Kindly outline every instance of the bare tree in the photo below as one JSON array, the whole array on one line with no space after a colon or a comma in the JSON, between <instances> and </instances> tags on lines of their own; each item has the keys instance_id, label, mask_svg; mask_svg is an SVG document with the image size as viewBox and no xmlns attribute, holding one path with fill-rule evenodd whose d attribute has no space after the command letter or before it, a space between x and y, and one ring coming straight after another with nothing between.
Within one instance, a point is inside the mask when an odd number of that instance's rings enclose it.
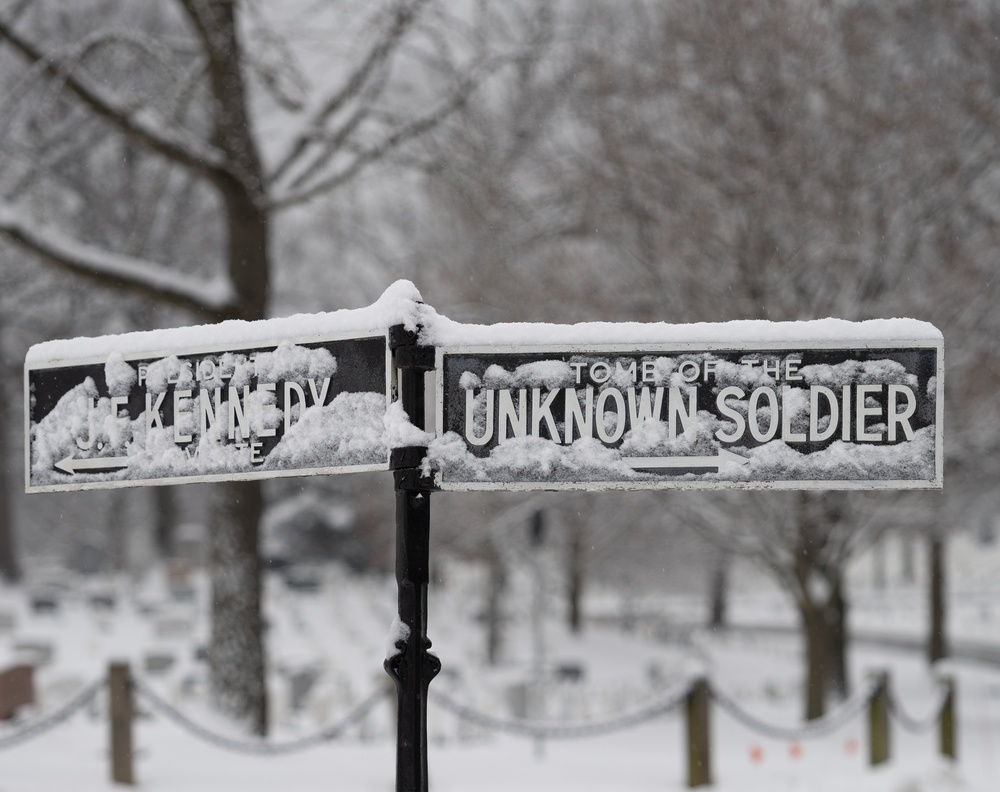
<instances>
[{"instance_id":1,"label":"bare tree","mask_svg":"<svg viewBox=\"0 0 1000 792\"><path fill-rule=\"evenodd\" d=\"M2 157L7 167L0 193L0 234L40 260L98 284L167 305L205 321L264 318L275 279L271 234L282 212L315 200L348 183L371 166L437 127L461 106L494 63L483 33L489 11L470 19L459 19L431 0L386 0L356 18L312 6L275 8L232 0L183 0L139 8L115 0L93 0L68 8L58 3L6 3L0 14L0 38L6 45L3 64L8 75ZM219 484L212 513L213 634L209 653L213 694L220 708L264 734L267 723L257 547L262 491L257 481ZM303 34L299 13L312 12L307 22L346 32L338 42L341 60L316 72L317 64L298 57L294 36ZM181 258L165 257L157 241L178 236L191 236ZM118 181L142 186L142 201L115 201Z\"/></svg>"},{"instance_id":2,"label":"bare tree","mask_svg":"<svg viewBox=\"0 0 1000 792\"><path fill-rule=\"evenodd\" d=\"M748 532L761 565L776 575L799 609L807 648L806 715L822 715L827 691L847 692L845 563L895 525L936 530L962 523L971 495L994 487L1000 438L988 414L999 365L995 342L995 251L1000 227L997 94L1000 70L995 42L1000 12L982 3L834 3L767 0L634 2L588 3L554 22L546 58L526 66L522 79L468 106L427 186L438 213L438 240L454 241L435 260L442 261L441 302L475 303L483 318L708 321L743 318L794 320L833 315L849 319L913 315L936 323L946 336L949 394L946 447L950 493L938 526L931 526L921 496L819 495L712 497L701 511L727 538ZM471 260L482 266L465 278Z\"/></svg>"}]
</instances>

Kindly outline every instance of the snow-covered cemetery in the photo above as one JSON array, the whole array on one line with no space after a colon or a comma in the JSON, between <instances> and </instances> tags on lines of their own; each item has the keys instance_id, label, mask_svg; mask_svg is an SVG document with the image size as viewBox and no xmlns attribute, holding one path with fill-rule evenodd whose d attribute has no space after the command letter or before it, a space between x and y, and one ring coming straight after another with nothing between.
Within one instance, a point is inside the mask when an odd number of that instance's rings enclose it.
<instances>
[{"instance_id":1,"label":"snow-covered cemetery","mask_svg":"<svg viewBox=\"0 0 1000 792\"><path fill-rule=\"evenodd\" d=\"M1000 318L994 291L1000 268L1000 5L982 0L374 0L174 0L142 5L123 0L0 0L0 792L340 789L379 792L718 790L734 792L988 792L1000 786Z\"/></svg>"}]
</instances>

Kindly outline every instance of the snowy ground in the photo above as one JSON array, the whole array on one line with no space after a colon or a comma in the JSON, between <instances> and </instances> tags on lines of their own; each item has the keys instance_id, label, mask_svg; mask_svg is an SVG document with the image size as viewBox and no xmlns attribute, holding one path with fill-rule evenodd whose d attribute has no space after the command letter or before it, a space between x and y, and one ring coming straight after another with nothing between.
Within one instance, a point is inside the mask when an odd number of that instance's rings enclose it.
<instances>
[{"instance_id":1,"label":"snowy ground","mask_svg":"<svg viewBox=\"0 0 1000 792\"><path fill-rule=\"evenodd\" d=\"M698 668L754 715L777 724L796 724L800 711L800 649L793 635L717 635L682 628L704 604L692 596L659 601L667 620L655 627L647 620L624 633L614 617L622 608L610 595L593 597L591 610L605 616L577 638L566 633L553 611L544 624L547 666L579 665L584 671L583 681L552 683L546 689L546 717L567 722L606 721L677 689ZM865 717L859 715L828 737L800 742L763 738L713 707L713 765L716 789L729 791L986 792L1000 785L1000 669L969 663L952 664L959 681L959 760L954 765L937 757L935 732L913 735L893 724L893 761L877 771L867 766ZM0 668L44 644L54 648L52 661L38 669L40 705L29 717L43 717L104 671L109 658L124 658L173 705L206 727L232 735L232 729L204 709L204 665L195 656L206 635L204 589L191 601L170 601L162 580L136 587L123 583L73 587L58 614L31 615L22 590L0 590L0 614L14 615L14 629L0 628ZM394 583L327 570L318 593L293 592L274 578L268 585L267 612L271 633L274 740L281 742L314 733L387 683L380 664L395 605ZM676 713L609 736L537 744L529 739L495 734L461 721L432 703L429 717L431 786L434 792L512 790L668 790L685 788L683 722ZM284 757L236 755L204 742L157 716L142 718L137 727L139 787L153 792L286 789L301 791L337 789L389 792L395 783L391 706L388 699L341 740ZM484 667L485 630L476 617L483 604L483 571L455 563L444 568L446 583L431 590L430 633L446 670L433 686L482 711L511 718L532 670L529 585L514 585L502 661L497 668ZM44 736L0 752L0 792L47 792L108 790L108 728L102 705L80 713ZM1000 616L993 554L954 547L951 564L961 576L952 593L957 633L1000 643L994 620ZM918 635L923 611L921 590L889 576L890 589L873 589L863 559L855 574L854 615L860 625ZM921 716L934 706L933 678L914 653L858 646L852 653L852 675L859 688L872 668L889 668L894 689L912 715ZM793 623L782 597L737 575L733 617L749 623ZM294 709L290 681L295 672L312 668L322 673L309 696ZM114 612L95 609L90 598L114 590L118 601ZM169 654L176 663L167 672L146 671L146 663ZM0 723L0 741L19 726Z\"/></svg>"}]
</instances>

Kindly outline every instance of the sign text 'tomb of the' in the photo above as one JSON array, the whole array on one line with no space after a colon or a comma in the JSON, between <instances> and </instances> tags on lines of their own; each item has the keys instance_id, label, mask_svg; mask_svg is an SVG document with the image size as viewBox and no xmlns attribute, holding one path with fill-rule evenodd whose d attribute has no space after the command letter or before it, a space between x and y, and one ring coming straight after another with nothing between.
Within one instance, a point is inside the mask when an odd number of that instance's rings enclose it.
<instances>
[{"instance_id":1,"label":"sign text 'tomb of the'","mask_svg":"<svg viewBox=\"0 0 1000 792\"><path fill-rule=\"evenodd\" d=\"M442 489L851 488L938 488L942 486L941 446L943 347L942 342L799 343L789 342L753 345L704 344L520 347L446 347L438 350L438 435L428 461Z\"/></svg>"}]
</instances>

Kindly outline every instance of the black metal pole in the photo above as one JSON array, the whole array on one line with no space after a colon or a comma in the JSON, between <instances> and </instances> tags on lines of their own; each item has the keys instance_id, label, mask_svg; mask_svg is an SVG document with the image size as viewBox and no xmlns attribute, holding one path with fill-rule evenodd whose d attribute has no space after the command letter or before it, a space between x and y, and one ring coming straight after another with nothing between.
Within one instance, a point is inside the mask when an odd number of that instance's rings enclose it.
<instances>
[{"instance_id":1,"label":"black metal pole","mask_svg":"<svg viewBox=\"0 0 1000 792\"><path fill-rule=\"evenodd\" d=\"M386 659L385 668L396 684L398 704L396 792L428 792L427 739L427 696L429 683L440 670L440 661L428 651L432 643L427 637L427 597L429 574L430 496L434 484L421 476L420 465L427 451L424 446L392 449L390 462L395 482L396 514L396 576L398 588L398 616L408 631L407 638L396 642L397 654ZM400 326L390 328L389 339L397 374L398 397L412 424L425 429L424 374L434 367L434 348L417 345L417 334Z\"/></svg>"}]
</instances>

